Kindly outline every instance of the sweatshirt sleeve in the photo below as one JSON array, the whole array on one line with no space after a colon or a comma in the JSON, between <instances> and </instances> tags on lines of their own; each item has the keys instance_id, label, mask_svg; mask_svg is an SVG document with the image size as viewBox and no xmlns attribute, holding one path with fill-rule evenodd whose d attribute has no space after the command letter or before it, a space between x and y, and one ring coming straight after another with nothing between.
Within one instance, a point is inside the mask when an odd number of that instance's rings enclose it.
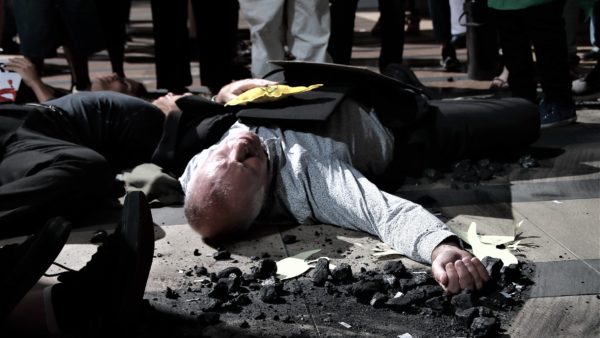
<instances>
[{"instance_id":1,"label":"sweatshirt sleeve","mask_svg":"<svg viewBox=\"0 0 600 338\"><path fill-rule=\"evenodd\" d=\"M303 186L288 187L298 192L302 191L305 196L296 196L298 204L294 203L294 197L289 201L292 212L300 223L316 221L367 232L376 236L396 250L410 258L420 262L431 263L431 254L435 247L454 234L450 232L445 224L419 205L391 194L382 191L345 161L330 160L304 162L305 170L294 170L299 175L306 175L306 177L296 177L295 183ZM303 199L308 204L300 208Z\"/></svg>"}]
</instances>

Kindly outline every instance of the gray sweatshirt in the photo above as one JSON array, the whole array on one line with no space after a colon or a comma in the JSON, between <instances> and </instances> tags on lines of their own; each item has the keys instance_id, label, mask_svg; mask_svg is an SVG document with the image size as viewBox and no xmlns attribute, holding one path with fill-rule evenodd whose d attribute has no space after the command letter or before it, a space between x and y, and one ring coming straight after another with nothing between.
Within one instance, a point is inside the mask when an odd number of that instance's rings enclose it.
<instances>
[{"instance_id":1,"label":"gray sweatshirt","mask_svg":"<svg viewBox=\"0 0 600 338\"><path fill-rule=\"evenodd\" d=\"M230 130L243 129L254 131L265 144L273 177L271 202L264 207L269 209L268 215L286 215L301 224L325 223L366 232L376 236L396 250L417 261L431 263L431 253L440 242L453 235L442 222L419 205L381 190L367 178L382 174L392 160L394 139L392 133L383 126L373 112L369 112L351 99L345 99L339 107L340 111L334 113L325 124L308 133L290 130L283 130L277 127L248 126L239 122L233 125ZM185 192L196 159L192 159L181 180Z\"/></svg>"}]
</instances>

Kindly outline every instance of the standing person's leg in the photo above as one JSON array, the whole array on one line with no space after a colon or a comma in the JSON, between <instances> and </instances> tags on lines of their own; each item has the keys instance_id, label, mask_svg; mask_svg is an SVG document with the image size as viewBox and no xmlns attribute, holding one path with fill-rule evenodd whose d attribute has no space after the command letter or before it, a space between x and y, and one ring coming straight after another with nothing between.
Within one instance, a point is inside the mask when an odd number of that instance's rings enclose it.
<instances>
[{"instance_id":1,"label":"standing person's leg","mask_svg":"<svg viewBox=\"0 0 600 338\"><path fill-rule=\"evenodd\" d=\"M231 82L234 77L233 70L233 62L237 53L238 31L238 23L239 5L237 0L227 0L213 1L193 0L192 5L196 22L197 38L200 56L200 75L201 83L209 88L213 93L217 93L225 85Z\"/></svg>"},{"instance_id":2,"label":"standing person's leg","mask_svg":"<svg viewBox=\"0 0 600 338\"><path fill-rule=\"evenodd\" d=\"M292 54L300 61L325 62L331 62L331 58L327 53L327 49L330 33L331 26L328 0L294 0L288 2L287 8L288 32L288 45Z\"/></svg>"},{"instance_id":3,"label":"standing person's leg","mask_svg":"<svg viewBox=\"0 0 600 338\"><path fill-rule=\"evenodd\" d=\"M153 30L155 46L155 60L156 68L157 88L166 89L175 93L182 93L186 91L185 87L190 85L192 81L190 68L189 35L187 24L187 0L151 0L151 6L153 22Z\"/></svg>"},{"instance_id":4,"label":"standing person's leg","mask_svg":"<svg viewBox=\"0 0 600 338\"><path fill-rule=\"evenodd\" d=\"M580 9L578 0L566 0L564 8L563 17L564 17L566 34L568 55L568 60L569 66L574 67L578 65L581 60L577 54L577 33L579 14Z\"/></svg>"},{"instance_id":5,"label":"standing person's leg","mask_svg":"<svg viewBox=\"0 0 600 338\"><path fill-rule=\"evenodd\" d=\"M565 5L565 0L558 0L549 3L532 7L526 9L524 15L528 19L523 21L526 29L529 33L535 50L537 67L539 73L541 85L544 93L544 98L540 105L540 116L542 128L555 127L576 121L576 111L572 96L572 84L569 69L565 27L562 11Z\"/></svg>"},{"instance_id":6,"label":"standing person's leg","mask_svg":"<svg viewBox=\"0 0 600 338\"><path fill-rule=\"evenodd\" d=\"M284 21L285 0L241 0L239 1L243 15L250 26L251 39L252 43L252 77L261 78L278 67L268 64L267 60L283 60L285 56L284 48L286 31Z\"/></svg>"},{"instance_id":7,"label":"standing person's leg","mask_svg":"<svg viewBox=\"0 0 600 338\"><path fill-rule=\"evenodd\" d=\"M105 34L107 48L111 64L112 71L121 77L125 77L124 66L124 58L126 39L126 26L128 22L131 4L131 0L96 0L95 2L98 9L101 24Z\"/></svg>"},{"instance_id":8,"label":"standing person's leg","mask_svg":"<svg viewBox=\"0 0 600 338\"><path fill-rule=\"evenodd\" d=\"M343 64L350 64L352 53L353 40L354 32L355 14L357 8L358 0L330 0L330 7L331 29L328 47L328 52L331 56L334 63Z\"/></svg>"},{"instance_id":9,"label":"standing person's leg","mask_svg":"<svg viewBox=\"0 0 600 338\"><path fill-rule=\"evenodd\" d=\"M62 43L65 49L65 53L71 69L72 82L77 90L88 90L91 82L89 76L88 61L89 55L105 48L106 45L104 36L101 28L97 10L95 6L94 0L56 0L56 7L59 14L62 33Z\"/></svg>"},{"instance_id":10,"label":"standing person's leg","mask_svg":"<svg viewBox=\"0 0 600 338\"><path fill-rule=\"evenodd\" d=\"M523 17L528 19L522 21L531 38L536 56L536 61L542 88L544 92L546 100L550 100L571 101L571 84L569 73L566 38L565 25L562 13L564 6L564 0L558 0L550 3L529 8L525 12Z\"/></svg>"},{"instance_id":11,"label":"standing person's leg","mask_svg":"<svg viewBox=\"0 0 600 338\"><path fill-rule=\"evenodd\" d=\"M455 49L451 42L451 15L449 1L447 0L428 0L429 9L433 25L434 34L437 41L442 44L441 57L442 55L442 64L446 70L454 70L460 66L457 58Z\"/></svg>"},{"instance_id":12,"label":"standing person's leg","mask_svg":"<svg viewBox=\"0 0 600 338\"><path fill-rule=\"evenodd\" d=\"M389 63L402 63L403 58L404 36L405 9L406 5L405 0L379 0L379 5L381 28L381 50L379 58L379 68L381 72Z\"/></svg>"},{"instance_id":13,"label":"standing person's leg","mask_svg":"<svg viewBox=\"0 0 600 338\"><path fill-rule=\"evenodd\" d=\"M503 54L503 60L508 72L508 83L513 96L517 97L521 97L535 103L537 102L537 97L534 65L531 50L531 44L529 36L523 27L523 20L530 20L527 18L523 18L518 11L510 10L494 10L490 9L491 17L494 18L499 35Z\"/></svg>"},{"instance_id":14,"label":"standing person's leg","mask_svg":"<svg viewBox=\"0 0 600 338\"><path fill-rule=\"evenodd\" d=\"M58 17L54 1L24 0L13 1L14 14L20 43L20 53L29 59L36 67L38 73L43 74L43 64L44 58L56 55L56 49L60 44L61 38L59 30Z\"/></svg>"}]
</instances>

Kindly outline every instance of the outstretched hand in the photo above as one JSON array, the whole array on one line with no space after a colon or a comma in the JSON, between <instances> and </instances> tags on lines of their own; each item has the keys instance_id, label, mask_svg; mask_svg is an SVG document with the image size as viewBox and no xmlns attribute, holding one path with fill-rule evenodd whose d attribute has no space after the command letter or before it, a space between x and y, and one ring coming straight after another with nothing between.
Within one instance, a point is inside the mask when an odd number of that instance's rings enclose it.
<instances>
[{"instance_id":1,"label":"outstretched hand","mask_svg":"<svg viewBox=\"0 0 600 338\"><path fill-rule=\"evenodd\" d=\"M21 75L23 82L32 87L41 82L40 76L32 62L28 59L23 57L16 57L8 60L5 66L7 70L19 73Z\"/></svg>"},{"instance_id":2,"label":"outstretched hand","mask_svg":"<svg viewBox=\"0 0 600 338\"><path fill-rule=\"evenodd\" d=\"M233 99L239 95L250 89L258 87L263 87L277 84L277 82L261 79L246 79L242 80L236 81L222 87L215 99L216 102L223 104Z\"/></svg>"},{"instance_id":3,"label":"outstretched hand","mask_svg":"<svg viewBox=\"0 0 600 338\"><path fill-rule=\"evenodd\" d=\"M432 272L434 277L446 292L453 294L460 292L463 289L481 289L486 281L489 279L489 275L480 260L453 243L442 243L433 250L432 257Z\"/></svg>"}]
</instances>

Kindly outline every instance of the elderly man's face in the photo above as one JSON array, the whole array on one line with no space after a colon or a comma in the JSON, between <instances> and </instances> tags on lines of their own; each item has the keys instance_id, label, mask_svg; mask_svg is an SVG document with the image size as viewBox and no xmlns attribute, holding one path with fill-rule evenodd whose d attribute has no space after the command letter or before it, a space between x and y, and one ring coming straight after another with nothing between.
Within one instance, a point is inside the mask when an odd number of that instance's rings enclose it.
<instances>
[{"instance_id":1,"label":"elderly man's face","mask_svg":"<svg viewBox=\"0 0 600 338\"><path fill-rule=\"evenodd\" d=\"M214 219L221 218L220 224L227 224L226 219L241 223L249 223L258 215L265 197L268 180L268 165L267 156L257 135L247 130L230 134L217 145L206 150L206 155L198 165L196 175L198 181L194 188L197 196L209 196L216 191L219 198L212 203L208 203L207 207L212 210L204 210L213 214ZM218 228L204 233L229 232L234 229L222 229Z\"/></svg>"}]
</instances>

